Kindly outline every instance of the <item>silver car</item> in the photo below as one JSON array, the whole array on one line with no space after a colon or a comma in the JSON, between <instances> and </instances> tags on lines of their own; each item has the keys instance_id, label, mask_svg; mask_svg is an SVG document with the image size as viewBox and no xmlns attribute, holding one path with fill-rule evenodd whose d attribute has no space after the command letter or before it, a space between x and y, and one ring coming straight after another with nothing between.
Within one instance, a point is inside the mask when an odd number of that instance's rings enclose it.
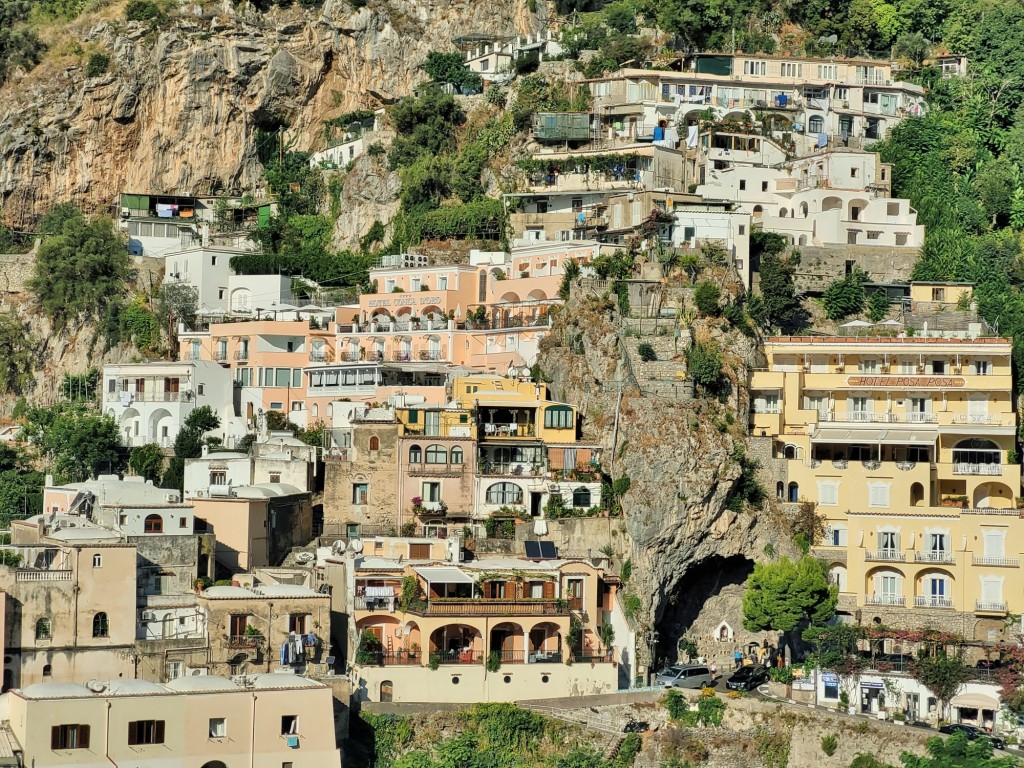
<instances>
[{"instance_id":1,"label":"silver car","mask_svg":"<svg viewBox=\"0 0 1024 768\"><path fill-rule=\"evenodd\" d=\"M656 675L655 685L670 688L697 689L714 686L714 678L706 665L673 665L664 669Z\"/></svg>"}]
</instances>

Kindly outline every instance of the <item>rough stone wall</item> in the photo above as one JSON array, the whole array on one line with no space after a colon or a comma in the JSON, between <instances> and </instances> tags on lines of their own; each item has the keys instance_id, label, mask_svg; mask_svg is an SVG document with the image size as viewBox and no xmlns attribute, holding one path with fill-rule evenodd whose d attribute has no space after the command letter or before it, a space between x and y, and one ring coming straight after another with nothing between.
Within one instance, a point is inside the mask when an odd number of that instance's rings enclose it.
<instances>
[{"instance_id":1,"label":"rough stone wall","mask_svg":"<svg viewBox=\"0 0 1024 768\"><path fill-rule=\"evenodd\" d=\"M29 254L0 254L0 294L20 294L26 292L26 283L31 278L34 266L33 256Z\"/></svg>"},{"instance_id":2,"label":"rough stone wall","mask_svg":"<svg viewBox=\"0 0 1024 768\"><path fill-rule=\"evenodd\" d=\"M357 523L388 527L397 525L398 499L398 424L383 422L368 422L353 429L353 446L349 453L351 461L328 461L325 466L324 507L325 533L332 533L329 524ZM352 504L352 484L363 482L369 483L368 504L363 507ZM375 452L368 450L371 437L379 438L379 450Z\"/></svg>"},{"instance_id":3,"label":"rough stone wall","mask_svg":"<svg viewBox=\"0 0 1024 768\"><path fill-rule=\"evenodd\" d=\"M883 282L902 282L909 281L913 266L917 259L917 248L882 247L858 245L842 246L797 246L801 256L794 277L794 285L798 292L820 293L832 282L846 273L846 261L854 261L858 267L868 274L872 281Z\"/></svg>"}]
</instances>

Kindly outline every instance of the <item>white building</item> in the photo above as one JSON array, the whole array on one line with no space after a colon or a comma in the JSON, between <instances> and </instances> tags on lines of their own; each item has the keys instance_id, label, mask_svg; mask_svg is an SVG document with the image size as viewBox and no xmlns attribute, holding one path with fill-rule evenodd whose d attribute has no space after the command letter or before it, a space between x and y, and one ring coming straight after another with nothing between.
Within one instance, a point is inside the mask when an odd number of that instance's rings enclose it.
<instances>
[{"instance_id":1,"label":"white building","mask_svg":"<svg viewBox=\"0 0 1024 768\"><path fill-rule=\"evenodd\" d=\"M874 153L842 148L824 151L784 164L785 153L769 139L729 133L719 133L700 137L706 154L698 171L701 183L696 192L706 197L736 201L740 210L749 214L754 224L784 235L794 244L818 246L855 245L918 249L924 241L924 227L917 224L916 213L906 199L891 198L891 168Z\"/></svg>"},{"instance_id":2,"label":"white building","mask_svg":"<svg viewBox=\"0 0 1024 768\"><path fill-rule=\"evenodd\" d=\"M220 419L222 425L211 434L226 439L235 417L233 384L230 370L213 361L191 360L190 361L113 364L105 365L103 371L103 411L115 419L125 445L131 447L154 443L166 448L171 447L186 418L195 408L208 405Z\"/></svg>"},{"instance_id":3,"label":"white building","mask_svg":"<svg viewBox=\"0 0 1024 768\"><path fill-rule=\"evenodd\" d=\"M204 447L202 457L185 460L184 493L186 499L223 496L228 497L234 489L252 485L269 484L284 484L293 486L304 492L313 490L313 480L317 449L293 437L290 432L273 432L260 441L253 443L250 454L231 451L209 451Z\"/></svg>"},{"instance_id":4,"label":"white building","mask_svg":"<svg viewBox=\"0 0 1024 768\"><path fill-rule=\"evenodd\" d=\"M298 319L294 315L277 317L275 309L283 305L291 307L290 311L294 313L295 296L292 290L292 277L279 275L231 275L228 279L228 308L231 313L258 316L263 316L263 312L270 312L275 319Z\"/></svg>"},{"instance_id":5,"label":"white building","mask_svg":"<svg viewBox=\"0 0 1024 768\"><path fill-rule=\"evenodd\" d=\"M231 257L244 251L229 248L193 246L189 248L169 252L165 254L164 284L183 283L196 287L199 312L211 310L226 310L229 305L229 279L231 275L230 262Z\"/></svg>"},{"instance_id":6,"label":"white building","mask_svg":"<svg viewBox=\"0 0 1024 768\"><path fill-rule=\"evenodd\" d=\"M376 142L387 143L393 136L393 132L382 132L381 127L381 118L386 114L384 109L375 110L373 117L362 121L357 121L347 126L341 134L330 138L326 149L311 153L308 161L310 168L342 168L363 154L369 145Z\"/></svg>"},{"instance_id":7,"label":"white building","mask_svg":"<svg viewBox=\"0 0 1024 768\"><path fill-rule=\"evenodd\" d=\"M546 56L555 56L560 54L563 50L558 41L558 35L550 30L529 34L522 36L466 35L453 41L464 48L467 68L480 75L481 79L486 83L507 81L517 59L536 51L541 61Z\"/></svg>"}]
</instances>

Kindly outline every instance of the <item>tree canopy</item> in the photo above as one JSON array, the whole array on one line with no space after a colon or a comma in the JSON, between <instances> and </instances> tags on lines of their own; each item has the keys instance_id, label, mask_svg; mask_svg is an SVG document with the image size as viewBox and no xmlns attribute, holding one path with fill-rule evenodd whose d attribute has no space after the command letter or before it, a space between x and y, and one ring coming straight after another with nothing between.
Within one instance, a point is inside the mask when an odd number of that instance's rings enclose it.
<instances>
[{"instance_id":1,"label":"tree canopy","mask_svg":"<svg viewBox=\"0 0 1024 768\"><path fill-rule=\"evenodd\" d=\"M837 587L828 577L824 564L810 555L794 562L783 556L777 562L755 564L753 572L746 582L746 590L743 597L743 626L750 631L774 630L786 632L812 625L822 625L834 616L838 593Z\"/></svg>"},{"instance_id":2,"label":"tree canopy","mask_svg":"<svg viewBox=\"0 0 1024 768\"><path fill-rule=\"evenodd\" d=\"M421 67L432 79L439 83L453 84L461 94L480 90L482 84L480 76L468 68L463 55L459 52L444 53L431 50Z\"/></svg>"},{"instance_id":3,"label":"tree canopy","mask_svg":"<svg viewBox=\"0 0 1024 768\"><path fill-rule=\"evenodd\" d=\"M48 408L34 407L29 409L26 415L25 435L48 462L58 482L80 482L103 473L118 473L125 465L126 456L121 444L117 425L113 418L95 411L85 402L62 402Z\"/></svg>"},{"instance_id":4,"label":"tree canopy","mask_svg":"<svg viewBox=\"0 0 1024 768\"><path fill-rule=\"evenodd\" d=\"M61 223L59 232L45 238L37 253L34 274L27 284L58 331L71 322L83 319L101 320L110 308L119 307L127 287L131 262L125 244L115 232L112 221L106 216L87 221L77 210L71 211L64 207L52 224Z\"/></svg>"}]
</instances>

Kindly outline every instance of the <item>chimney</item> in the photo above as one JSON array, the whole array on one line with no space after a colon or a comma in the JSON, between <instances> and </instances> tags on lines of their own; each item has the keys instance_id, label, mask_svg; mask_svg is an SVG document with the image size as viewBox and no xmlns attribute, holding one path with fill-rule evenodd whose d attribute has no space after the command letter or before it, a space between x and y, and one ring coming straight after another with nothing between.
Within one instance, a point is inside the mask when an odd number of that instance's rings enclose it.
<instances>
[{"instance_id":1,"label":"chimney","mask_svg":"<svg viewBox=\"0 0 1024 768\"><path fill-rule=\"evenodd\" d=\"M52 474L45 474L45 485L48 487L52 487L54 484L54 478Z\"/></svg>"},{"instance_id":2,"label":"chimney","mask_svg":"<svg viewBox=\"0 0 1024 768\"><path fill-rule=\"evenodd\" d=\"M205 443L202 447L201 452L202 457L207 457L209 452L209 447Z\"/></svg>"}]
</instances>

